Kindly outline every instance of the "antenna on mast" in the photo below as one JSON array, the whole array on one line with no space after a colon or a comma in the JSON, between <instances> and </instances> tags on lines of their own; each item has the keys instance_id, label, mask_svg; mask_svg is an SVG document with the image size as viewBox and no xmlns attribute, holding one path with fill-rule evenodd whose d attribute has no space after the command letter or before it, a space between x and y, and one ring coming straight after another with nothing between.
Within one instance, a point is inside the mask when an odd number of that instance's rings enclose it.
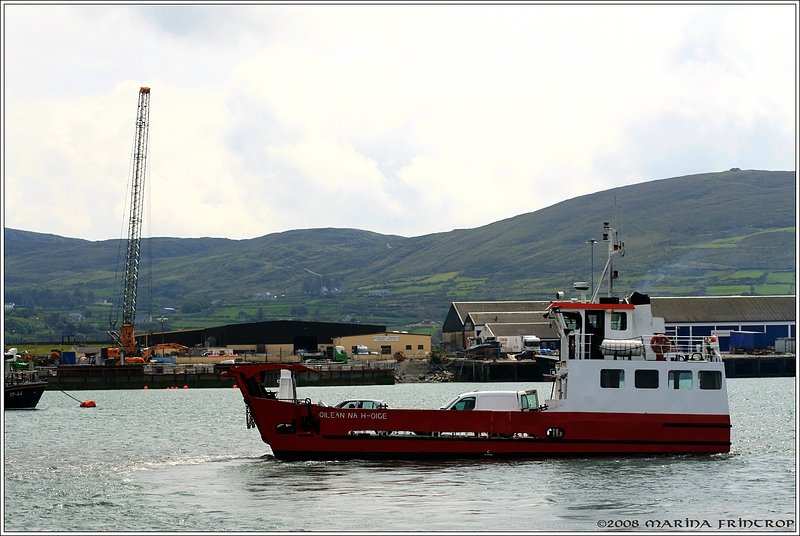
<instances>
[{"instance_id":1,"label":"antenna on mast","mask_svg":"<svg viewBox=\"0 0 800 536\"><path fill-rule=\"evenodd\" d=\"M617 202L617 197L615 193L614 200L614 220L619 230L620 237L623 233L623 227L621 219L620 213ZM622 252L620 256L624 256L624 243L620 241Z\"/></svg>"},{"instance_id":2,"label":"antenna on mast","mask_svg":"<svg viewBox=\"0 0 800 536\"><path fill-rule=\"evenodd\" d=\"M595 302L596 299L605 277L608 276L608 296L611 297L613 290L613 280L618 278L618 272L613 269L613 257L619 254L624 256L624 243L618 240L618 233L616 229L610 226L610 222L606 221L603 224L602 242L608 243L608 258L596 289L593 289L593 293L591 302Z\"/></svg>"}]
</instances>

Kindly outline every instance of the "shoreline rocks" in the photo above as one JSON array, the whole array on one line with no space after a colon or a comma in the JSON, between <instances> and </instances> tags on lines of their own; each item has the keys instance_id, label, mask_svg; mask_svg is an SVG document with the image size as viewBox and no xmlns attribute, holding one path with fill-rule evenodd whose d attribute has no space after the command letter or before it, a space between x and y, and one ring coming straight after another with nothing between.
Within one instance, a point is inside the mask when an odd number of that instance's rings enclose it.
<instances>
[{"instance_id":1,"label":"shoreline rocks","mask_svg":"<svg viewBox=\"0 0 800 536\"><path fill-rule=\"evenodd\" d=\"M440 364L434 365L430 364L428 360L408 360L396 363L395 372L395 383L429 383L450 382L454 380L454 376L453 372L449 370L447 364Z\"/></svg>"}]
</instances>

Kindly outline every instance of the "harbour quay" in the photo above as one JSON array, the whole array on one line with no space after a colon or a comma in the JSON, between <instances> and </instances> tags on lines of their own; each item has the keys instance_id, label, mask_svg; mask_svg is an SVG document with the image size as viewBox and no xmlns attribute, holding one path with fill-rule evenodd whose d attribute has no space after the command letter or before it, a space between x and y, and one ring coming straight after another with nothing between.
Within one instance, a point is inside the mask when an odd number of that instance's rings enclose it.
<instances>
[{"instance_id":1,"label":"harbour quay","mask_svg":"<svg viewBox=\"0 0 800 536\"><path fill-rule=\"evenodd\" d=\"M220 374L235 365L219 364L172 365L146 364L142 365L63 365L56 367L47 367L48 389L70 390L168 388L232 388L236 382ZM446 377L441 374L432 378L427 360L417 360L413 378L402 381L427 381L488 382L547 381L542 377L543 369L533 361L487 360L465 359L448 359L444 367L448 373ZM404 368L411 363L399 364L393 361L347 363L307 363L314 372L302 372L296 374L297 386L391 385L397 383L398 366ZM723 355L727 378L793 377L796 373L796 354L776 355ZM277 374L274 379L267 378L267 384L277 384Z\"/></svg>"},{"instance_id":2,"label":"harbour quay","mask_svg":"<svg viewBox=\"0 0 800 536\"><path fill-rule=\"evenodd\" d=\"M751 378L774 377L795 377L796 373L796 354L791 354L779 355L731 355L723 356L723 360L727 378Z\"/></svg>"},{"instance_id":3,"label":"harbour quay","mask_svg":"<svg viewBox=\"0 0 800 536\"><path fill-rule=\"evenodd\" d=\"M57 367L48 367L48 390L86 390L164 388L231 388L235 386L235 381L228 377L222 376L222 372L236 365L217 364L179 365L168 365L142 364L138 365L61 365ZM307 372L297 375L298 386L333 386L394 384L394 362L339 364L335 363L308 365L316 372Z\"/></svg>"}]
</instances>

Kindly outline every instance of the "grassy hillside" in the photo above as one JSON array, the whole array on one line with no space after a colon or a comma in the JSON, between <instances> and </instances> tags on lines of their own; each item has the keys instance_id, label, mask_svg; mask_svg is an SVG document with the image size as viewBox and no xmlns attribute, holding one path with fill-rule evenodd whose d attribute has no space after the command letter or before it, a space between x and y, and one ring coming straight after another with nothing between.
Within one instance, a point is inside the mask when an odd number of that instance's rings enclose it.
<instances>
[{"instance_id":1,"label":"grassy hillside","mask_svg":"<svg viewBox=\"0 0 800 536\"><path fill-rule=\"evenodd\" d=\"M409 238L349 229L290 230L249 240L152 238L143 240L137 312L160 316L168 306L168 329L277 318L382 323L396 329L436 330L452 301L547 299L557 290L569 290L573 281L590 280L591 247L586 240L601 237L603 221L610 221L620 230L626 254L613 265L621 274L614 287L620 294L634 289L656 295L795 294L796 223L795 218L796 182L794 173L744 170L688 176L631 185L571 199L547 208L476 228ZM35 328L59 338L65 333L91 338L104 331L117 308L93 305L97 300L119 301L125 243L121 240L91 242L5 228L5 300L18 305L6 314L5 331L17 337ZM599 278L606 256L604 243L594 245L595 280ZM65 322L67 312L80 312L85 319L76 323Z\"/></svg>"}]
</instances>

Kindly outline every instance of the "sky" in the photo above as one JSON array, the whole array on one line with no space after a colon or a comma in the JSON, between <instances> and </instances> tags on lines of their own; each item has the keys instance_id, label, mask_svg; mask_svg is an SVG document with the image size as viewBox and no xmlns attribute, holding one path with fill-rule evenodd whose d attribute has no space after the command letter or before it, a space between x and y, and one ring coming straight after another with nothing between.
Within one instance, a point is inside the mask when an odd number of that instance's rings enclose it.
<instances>
[{"instance_id":1,"label":"sky","mask_svg":"<svg viewBox=\"0 0 800 536\"><path fill-rule=\"evenodd\" d=\"M646 181L732 169L797 170L797 4L465 4L315 5L239 4L31 4L3 2L3 226L94 241L127 237L130 180L139 87L151 87L143 237L216 237L246 239L294 229L352 228L408 237L482 226L579 196Z\"/></svg>"}]
</instances>

